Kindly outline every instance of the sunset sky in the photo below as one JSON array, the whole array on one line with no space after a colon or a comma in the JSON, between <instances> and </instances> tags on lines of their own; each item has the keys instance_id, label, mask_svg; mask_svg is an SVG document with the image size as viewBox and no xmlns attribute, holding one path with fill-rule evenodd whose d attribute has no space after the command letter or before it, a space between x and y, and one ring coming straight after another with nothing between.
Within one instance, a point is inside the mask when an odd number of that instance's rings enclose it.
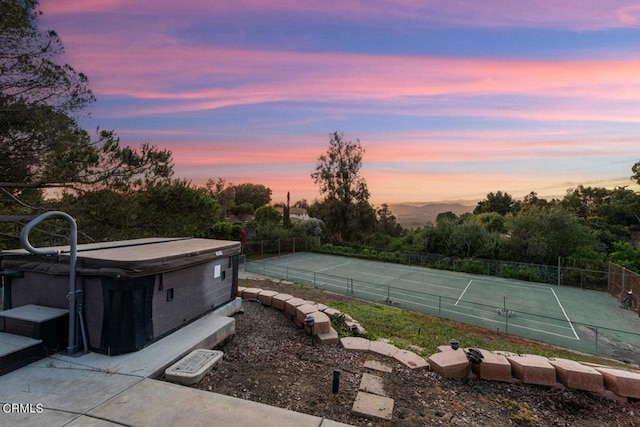
<instances>
[{"instance_id":1,"label":"sunset sky","mask_svg":"<svg viewBox=\"0 0 640 427\"><path fill-rule=\"evenodd\" d=\"M318 158L328 147L330 132L342 130L349 141L359 139L365 151L362 173L368 184L372 203L480 200L489 192L504 191L519 199L534 190L541 197L558 197L577 185L638 188L629 180L632 165L640 159L640 3L636 0L382 0L230 0L40 0L41 28L57 30L67 51L64 60L86 75L98 100L91 108L91 117L80 120L87 129L113 129L127 146L147 142L173 151L176 175L199 185L219 176L230 182L263 184L273 190L273 202L284 201L289 190L292 202L304 198L311 202L321 195L310 177Z\"/></svg>"}]
</instances>

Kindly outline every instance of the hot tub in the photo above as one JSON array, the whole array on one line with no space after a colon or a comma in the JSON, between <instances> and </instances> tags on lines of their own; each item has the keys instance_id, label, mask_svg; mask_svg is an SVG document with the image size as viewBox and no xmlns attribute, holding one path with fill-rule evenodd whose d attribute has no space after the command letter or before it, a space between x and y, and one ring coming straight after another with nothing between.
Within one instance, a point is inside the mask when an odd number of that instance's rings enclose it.
<instances>
[{"instance_id":1,"label":"hot tub","mask_svg":"<svg viewBox=\"0 0 640 427\"><path fill-rule=\"evenodd\" d=\"M83 320L89 347L92 351L113 355L135 351L221 306L235 299L238 285L237 276L241 247L239 242L192 238L147 238L142 239L81 245L77 246L77 289L81 291ZM59 247L61 255L41 256L33 255L24 250L2 251L1 267L4 271L12 269L14 274L5 278L3 308L8 309L30 304L61 308L68 308L69 276L69 247Z\"/></svg>"}]
</instances>

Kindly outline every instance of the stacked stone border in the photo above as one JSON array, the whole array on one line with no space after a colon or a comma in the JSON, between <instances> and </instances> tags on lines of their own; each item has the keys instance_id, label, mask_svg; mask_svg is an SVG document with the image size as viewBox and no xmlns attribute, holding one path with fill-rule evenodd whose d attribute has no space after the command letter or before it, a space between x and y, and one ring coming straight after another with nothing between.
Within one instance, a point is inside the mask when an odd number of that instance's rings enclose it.
<instances>
[{"instance_id":1,"label":"stacked stone border","mask_svg":"<svg viewBox=\"0 0 640 427\"><path fill-rule=\"evenodd\" d=\"M426 360L413 352L398 348L384 341L374 341L361 337L344 337L340 340L337 332L331 325L331 321L342 312L320 304L298 298L291 295L258 288L238 287L238 296L243 299L256 300L265 305L280 310L299 327L304 327L304 320L308 315L315 319L313 334L319 344L340 344L348 351L357 351L368 352L394 359L411 369L429 368L444 378L477 378L485 380L548 386L589 392L595 395L625 402L629 399L640 399L640 371L630 370L560 358L547 358L542 356L529 354L517 354L501 351L492 351L477 349L483 356L482 363L473 363L469 372L470 364L466 350L462 348L454 349L449 345L438 346L438 351ZM362 333L364 329L357 321L344 314L346 326L349 330L355 325Z\"/></svg>"},{"instance_id":2,"label":"stacked stone border","mask_svg":"<svg viewBox=\"0 0 640 427\"><path fill-rule=\"evenodd\" d=\"M340 311L315 302L301 299L285 293L279 293L274 291L258 288L238 287L238 296L245 300L255 300L266 306L274 308L280 311L296 325L301 328L306 327L305 320L308 317L313 317L314 323L311 331L316 342L320 344L339 344L339 336L336 330L332 326L333 319L337 316L341 315L344 317L345 327L351 330L355 328L358 332L362 334L366 333L365 329L356 321L349 316L340 312Z\"/></svg>"}]
</instances>

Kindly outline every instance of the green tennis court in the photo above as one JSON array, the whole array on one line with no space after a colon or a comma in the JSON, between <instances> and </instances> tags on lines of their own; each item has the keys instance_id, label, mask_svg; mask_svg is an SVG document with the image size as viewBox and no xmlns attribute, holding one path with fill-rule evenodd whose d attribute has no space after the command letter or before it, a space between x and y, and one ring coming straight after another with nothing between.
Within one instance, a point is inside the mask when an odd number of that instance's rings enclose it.
<instances>
[{"instance_id":1,"label":"green tennis court","mask_svg":"<svg viewBox=\"0 0 640 427\"><path fill-rule=\"evenodd\" d=\"M312 253L299 253L285 256L246 263L245 270L283 279L406 309L439 316L564 347L596 354L604 354L620 359L631 358L640 362L640 320L632 311L620 309L616 300L606 293L476 275Z\"/></svg>"}]
</instances>

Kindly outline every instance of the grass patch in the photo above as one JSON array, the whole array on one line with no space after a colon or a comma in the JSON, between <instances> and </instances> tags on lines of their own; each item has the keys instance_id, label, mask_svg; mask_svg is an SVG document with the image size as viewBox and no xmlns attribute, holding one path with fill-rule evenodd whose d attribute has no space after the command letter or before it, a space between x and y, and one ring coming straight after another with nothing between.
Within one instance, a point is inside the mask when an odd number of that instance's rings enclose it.
<instances>
[{"instance_id":1,"label":"grass patch","mask_svg":"<svg viewBox=\"0 0 640 427\"><path fill-rule=\"evenodd\" d=\"M438 346L450 344L451 339L457 339L461 347L505 351L517 354L535 354L550 358L557 357L586 362L622 367L626 366L624 363L587 354L580 353L543 343L532 341L512 335L425 314L405 310L397 307L367 302L360 302L356 299L350 300L346 298L339 301L317 288L305 285L287 283L284 291L299 297L327 305L349 315L366 329L366 338L373 340L380 338L388 339L399 348L410 350L425 358L436 352ZM344 317L334 322L334 327L341 337L350 336L352 331L338 327L343 324ZM256 281L249 279L240 279L240 285L248 287L256 287Z\"/></svg>"},{"instance_id":2,"label":"grass patch","mask_svg":"<svg viewBox=\"0 0 640 427\"><path fill-rule=\"evenodd\" d=\"M391 340L397 347L411 350L425 357L437 352L437 346L448 345L451 339L457 339L461 346L480 348L487 350L500 350L520 354L535 354L547 357L559 357L576 360L612 365L618 365L615 361L600 358L595 356L580 354L549 345L530 341L506 334L499 334L485 329L419 313L382 305L377 305L328 301L317 301L348 314L364 326L367 331L367 338L372 339L385 338ZM424 350L417 350L413 346L418 346Z\"/></svg>"}]
</instances>

